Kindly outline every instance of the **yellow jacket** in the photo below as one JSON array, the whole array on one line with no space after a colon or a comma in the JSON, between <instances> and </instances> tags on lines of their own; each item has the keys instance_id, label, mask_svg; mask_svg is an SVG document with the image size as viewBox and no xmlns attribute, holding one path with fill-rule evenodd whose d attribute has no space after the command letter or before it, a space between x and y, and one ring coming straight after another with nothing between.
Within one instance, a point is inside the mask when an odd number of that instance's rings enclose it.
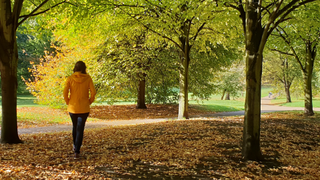
<instances>
[{"instance_id":1,"label":"yellow jacket","mask_svg":"<svg viewBox=\"0 0 320 180\"><path fill-rule=\"evenodd\" d=\"M64 99L66 103L68 106L67 111L68 109L68 112L77 114L88 113L90 112L90 104L94 101L96 93L91 77L87 74L83 74L80 72L76 72L71 75L71 76L67 78L64 89L63 93ZM90 99L89 96L89 90L90 92ZM69 93L70 91L70 95L69 97Z\"/></svg>"}]
</instances>

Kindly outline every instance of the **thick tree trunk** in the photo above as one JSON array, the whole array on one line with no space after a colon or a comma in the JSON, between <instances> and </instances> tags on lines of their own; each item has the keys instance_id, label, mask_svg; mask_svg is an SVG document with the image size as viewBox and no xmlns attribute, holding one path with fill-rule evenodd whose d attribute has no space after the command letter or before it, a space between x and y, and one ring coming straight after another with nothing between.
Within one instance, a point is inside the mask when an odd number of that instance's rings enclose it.
<instances>
[{"instance_id":1,"label":"thick tree trunk","mask_svg":"<svg viewBox=\"0 0 320 180\"><path fill-rule=\"evenodd\" d=\"M250 55L248 54L246 58L247 60L247 68L246 89L245 112L244 125L242 154L245 159L250 160L262 160L262 155L260 147L260 124L261 108L260 110L261 102L261 82L262 62L262 58L255 58L251 59L250 56L253 57L257 55Z\"/></svg>"},{"instance_id":2,"label":"thick tree trunk","mask_svg":"<svg viewBox=\"0 0 320 180\"><path fill-rule=\"evenodd\" d=\"M263 50L259 49L261 45L262 41L261 41L264 29L262 28L260 19L257 15L258 11L256 6L257 2L250 1L246 4L247 8L246 17L245 21L246 25L245 31L246 49L245 60L246 58L246 87L245 110L244 124L243 135L242 154L245 160L262 160L262 155L260 145L260 138L261 104L261 86L262 64L262 54Z\"/></svg>"},{"instance_id":3,"label":"thick tree trunk","mask_svg":"<svg viewBox=\"0 0 320 180\"><path fill-rule=\"evenodd\" d=\"M139 109L147 109L147 107L145 103L145 78L144 78L139 81L138 94L137 104L136 108Z\"/></svg>"},{"instance_id":4,"label":"thick tree trunk","mask_svg":"<svg viewBox=\"0 0 320 180\"><path fill-rule=\"evenodd\" d=\"M1 137L1 143L21 143L21 142L18 136L17 125L17 113L16 109L17 97L17 75L15 71L16 69L6 66L1 65L1 74L2 96L2 116Z\"/></svg>"},{"instance_id":5,"label":"thick tree trunk","mask_svg":"<svg viewBox=\"0 0 320 180\"><path fill-rule=\"evenodd\" d=\"M225 99L226 100L230 100L230 92L227 92Z\"/></svg>"},{"instance_id":6,"label":"thick tree trunk","mask_svg":"<svg viewBox=\"0 0 320 180\"><path fill-rule=\"evenodd\" d=\"M18 54L16 36L16 31L18 24L18 19L21 9L23 1L15 1L13 9L11 7L11 1L6 1L0 0L0 64L1 78L2 106L2 113L1 136L1 143L21 143L21 140L19 139L17 127L17 74L18 58Z\"/></svg>"},{"instance_id":7,"label":"thick tree trunk","mask_svg":"<svg viewBox=\"0 0 320 180\"><path fill-rule=\"evenodd\" d=\"M13 42L6 42L11 45L6 47L0 45L4 53L0 55L0 63L2 94L2 115L1 136L1 143L22 143L18 136L17 123L17 110L16 112L17 104L17 74L18 54L16 42L15 33L13 39L12 37Z\"/></svg>"}]
</instances>

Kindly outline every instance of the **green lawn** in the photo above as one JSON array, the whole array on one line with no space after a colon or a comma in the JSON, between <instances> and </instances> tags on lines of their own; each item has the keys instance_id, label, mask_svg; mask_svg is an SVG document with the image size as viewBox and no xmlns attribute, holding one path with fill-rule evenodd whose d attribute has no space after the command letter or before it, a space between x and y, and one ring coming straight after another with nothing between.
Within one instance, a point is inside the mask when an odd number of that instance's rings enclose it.
<instances>
[{"instance_id":1,"label":"green lawn","mask_svg":"<svg viewBox=\"0 0 320 180\"><path fill-rule=\"evenodd\" d=\"M290 103L286 103L286 98L282 97L279 97L271 101L273 104L277 104L282 106L293 107L304 107L304 100L303 98L295 99L297 98L292 98L292 102ZM316 108L320 108L320 99L319 97L315 97L314 99L313 97L313 107Z\"/></svg>"},{"instance_id":2,"label":"green lawn","mask_svg":"<svg viewBox=\"0 0 320 180\"><path fill-rule=\"evenodd\" d=\"M221 96L219 95L212 95L209 100L204 100L200 102L198 102L194 100L190 100L189 103L191 105L201 105L201 107L199 108L203 109L218 112L222 112L235 111L244 110L244 99L242 98L237 99L233 100L221 100Z\"/></svg>"},{"instance_id":3,"label":"green lawn","mask_svg":"<svg viewBox=\"0 0 320 180\"><path fill-rule=\"evenodd\" d=\"M34 96L30 95L18 95L17 98L17 107L45 107L44 105L40 105L35 103L36 98Z\"/></svg>"},{"instance_id":4,"label":"green lawn","mask_svg":"<svg viewBox=\"0 0 320 180\"><path fill-rule=\"evenodd\" d=\"M272 87L266 86L262 86L261 91L261 97L265 97L269 95L269 92L272 92Z\"/></svg>"}]
</instances>

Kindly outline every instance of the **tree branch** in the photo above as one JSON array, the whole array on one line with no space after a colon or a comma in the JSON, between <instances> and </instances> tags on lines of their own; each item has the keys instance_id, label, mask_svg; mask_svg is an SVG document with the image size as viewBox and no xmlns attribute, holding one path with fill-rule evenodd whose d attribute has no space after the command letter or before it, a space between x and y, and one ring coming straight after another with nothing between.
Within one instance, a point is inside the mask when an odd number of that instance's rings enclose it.
<instances>
[{"instance_id":1,"label":"tree branch","mask_svg":"<svg viewBox=\"0 0 320 180\"><path fill-rule=\"evenodd\" d=\"M172 42L178 47L181 49L183 48L175 41L171 38L160 33L152 29L143 23L137 18L134 18L132 15L121 9L120 10L122 11L133 19L135 20L144 27L148 30L149 30L154 33L165 39L166 39Z\"/></svg>"},{"instance_id":2,"label":"tree branch","mask_svg":"<svg viewBox=\"0 0 320 180\"><path fill-rule=\"evenodd\" d=\"M199 34L199 33L204 27L206 23L203 23L199 28L197 31L195 36L190 39L196 40L196 39Z\"/></svg>"},{"instance_id":3,"label":"tree branch","mask_svg":"<svg viewBox=\"0 0 320 180\"><path fill-rule=\"evenodd\" d=\"M20 25L30 17L37 16L37 15L45 13L50 10L66 2L66 0L63 1L43 11L36 13L40 8L46 4L49 0L46 0L44 1L29 14L27 15L21 16L18 18L24 18L18 23L18 27Z\"/></svg>"},{"instance_id":4,"label":"tree branch","mask_svg":"<svg viewBox=\"0 0 320 180\"><path fill-rule=\"evenodd\" d=\"M279 35L290 48L292 50L293 54L293 55L297 61L300 66L301 69L304 73L306 69L304 67L301 61L300 60L300 59L296 52L286 37L284 36L283 35L277 27L276 29L279 34ZM282 31L286 34L285 30L283 28Z\"/></svg>"},{"instance_id":5,"label":"tree branch","mask_svg":"<svg viewBox=\"0 0 320 180\"><path fill-rule=\"evenodd\" d=\"M269 48L269 50L276 52L280 52L278 53L286 55L294 56L294 54L282 51L281 51L277 49L273 49Z\"/></svg>"},{"instance_id":6,"label":"tree branch","mask_svg":"<svg viewBox=\"0 0 320 180\"><path fill-rule=\"evenodd\" d=\"M240 13L239 17L240 17L242 21L243 31L245 35L246 33L246 29L245 25L246 13L245 13L242 0L239 0L237 4L239 6L234 5L230 3L226 3L224 4L225 6L230 7L239 11Z\"/></svg>"},{"instance_id":7,"label":"tree branch","mask_svg":"<svg viewBox=\"0 0 320 180\"><path fill-rule=\"evenodd\" d=\"M12 12L14 24L14 28L17 29L19 25L18 21L20 13L21 13L21 10L23 6L23 0L19 0L15 1L13 9L13 14Z\"/></svg>"}]
</instances>

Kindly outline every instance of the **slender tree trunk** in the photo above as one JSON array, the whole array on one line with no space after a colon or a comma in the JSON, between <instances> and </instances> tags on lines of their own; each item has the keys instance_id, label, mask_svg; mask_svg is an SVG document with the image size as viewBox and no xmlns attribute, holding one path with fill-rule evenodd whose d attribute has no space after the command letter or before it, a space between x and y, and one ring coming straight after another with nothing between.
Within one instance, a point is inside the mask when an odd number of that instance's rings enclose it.
<instances>
[{"instance_id":1,"label":"slender tree trunk","mask_svg":"<svg viewBox=\"0 0 320 180\"><path fill-rule=\"evenodd\" d=\"M182 119L184 118L189 119L188 110L188 93L189 73L190 53L191 47L192 47L189 42L189 35L191 23L190 19L189 21L188 19L182 27L181 25L181 29L184 33L184 36L183 36L179 38L181 45L180 59L179 78L179 85L180 89L179 94L179 106L178 119Z\"/></svg>"},{"instance_id":2,"label":"slender tree trunk","mask_svg":"<svg viewBox=\"0 0 320 180\"><path fill-rule=\"evenodd\" d=\"M226 100L230 100L230 92L227 92L225 99Z\"/></svg>"},{"instance_id":3,"label":"slender tree trunk","mask_svg":"<svg viewBox=\"0 0 320 180\"><path fill-rule=\"evenodd\" d=\"M291 103L292 101L291 102L290 88L290 84L289 86L287 82L285 85L286 98L287 100L286 101L287 103Z\"/></svg>"},{"instance_id":4,"label":"slender tree trunk","mask_svg":"<svg viewBox=\"0 0 320 180\"><path fill-rule=\"evenodd\" d=\"M304 113L306 116L310 116L314 115L313 109L312 98L312 84L311 82L312 78L312 74L311 72L311 76L309 72L306 74L304 74L304 86L305 102L305 108Z\"/></svg>"},{"instance_id":5,"label":"slender tree trunk","mask_svg":"<svg viewBox=\"0 0 320 180\"><path fill-rule=\"evenodd\" d=\"M226 89L224 89L221 99L222 100L223 100L225 95Z\"/></svg>"},{"instance_id":6,"label":"slender tree trunk","mask_svg":"<svg viewBox=\"0 0 320 180\"><path fill-rule=\"evenodd\" d=\"M313 109L312 96L312 78L314 63L315 58L316 54L316 47L312 48L312 43L308 42L307 44L306 42L306 53L307 51L306 59L306 63L304 75L304 84L305 102L305 108L304 113L306 116L310 116L314 115Z\"/></svg>"},{"instance_id":7,"label":"slender tree trunk","mask_svg":"<svg viewBox=\"0 0 320 180\"><path fill-rule=\"evenodd\" d=\"M291 103L292 102L291 100L290 91L290 87L292 83L293 80L288 80L291 79L288 72L289 70L289 64L287 58L285 58L284 61L284 81L283 79L285 89L286 97L287 100L286 101L287 103Z\"/></svg>"},{"instance_id":8,"label":"slender tree trunk","mask_svg":"<svg viewBox=\"0 0 320 180\"><path fill-rule=\"evenodd\" d=\"M245 23L246 23L245 33L246 49L245 57L246 63L246 87L245 110L244 124L243 135L242 154L245 160L262 160L262 155L260 145L260 138L261 104L261 86L262 64L262 55L263 49L260 53L259 50L264 29L262 28L260 19L257 14L258 12L256 4L256 1L249 1L246 5L247 7Z\"/></svg>"},{"instance_id":9,"label":"slender tree trunk","mask_svg":"<svg viewBox=\"0 0 320 180\"><path fill-rule=\"evenodd\" d=\"M136 108L139 109L147 109L147 107L145 103L145 75L144 78L139 81L138 94L137 104Z\"/></svg>"},{"instance_id":10,"label":"slender tree trunk","mask_svg":"<svg viewBox=\"0 0 320 180\"><path fill-rule=\"evenodd\" d=\"M188 113L188 78L189 64L188 60L183 60L186 58L184 57L183 56L182 65L184 65L180 68L179 75L180 75L179 82L180 89L179 92L179 106L178 119L182 119L184 118L188 119L189 118Z\"/></svg>"}]
</instances>

